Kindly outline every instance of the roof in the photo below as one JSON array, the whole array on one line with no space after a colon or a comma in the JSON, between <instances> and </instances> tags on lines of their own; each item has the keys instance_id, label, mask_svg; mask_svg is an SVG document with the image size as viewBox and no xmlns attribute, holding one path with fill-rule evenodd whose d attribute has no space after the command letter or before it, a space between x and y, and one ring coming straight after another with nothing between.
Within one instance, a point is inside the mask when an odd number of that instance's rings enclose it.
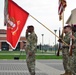
<instances>
[{"instance_id":1,"label":"roof","mask_svg":"<svg viewBox=\"0 0 76 75\"><path fill-rule=\"evenodd\" d=\"M71 13L71 14L66 22L66 24L71 24L69 25L73 24L76 24L76 8L72 10Z\"/></svg>"}]
</instances>

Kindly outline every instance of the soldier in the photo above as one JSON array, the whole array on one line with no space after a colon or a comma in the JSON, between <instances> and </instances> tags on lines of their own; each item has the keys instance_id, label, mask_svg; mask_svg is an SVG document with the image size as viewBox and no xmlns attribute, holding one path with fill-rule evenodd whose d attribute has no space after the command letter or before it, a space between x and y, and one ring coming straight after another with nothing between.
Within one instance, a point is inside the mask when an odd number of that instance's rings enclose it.
<instances>
[{"instance_id":1,"label":"soldier","mask_svg":"<svg viewBox=\"0 0 76 75\"><path fill-rule=\"evenodd\" d=\"M26 60L28 69L30 73L30 75L35 75L35 55L37 44L37 36L34 31L34 27L31 25L32 26L28 26L26 32L26 42L27 40L26 45L26 50L25 48L26 52Z\"/></svg>"},{"instance_id":2,"label":"soldier","mask_svg":"<svg viewBox=\"0 0 76 75\"><path fill-rule=\"evenodd\" d=\"M72 75L71 70L71 65L69 53L69 47L70 46L66 46L62 41L62 51L63 61L63 65L65 72L64 74L60 74L63 75ZM64 38L63 36L63 41L67 43L69 45L70 43L70 34L72 31L72 30L71 26L67 25L68 26L65 26L63 30L65 31L63 31L65 34Z\"/></svg>"},{"instance_id":3,"label":"soldier","mask_svg":"<svg viewBox=\"0 0 76 75\"><path fill-rule=\"evenodd\" d=\"M76 25L74 26L73 27L73 35L70 37L73 39L73 43L72 46L73 44L72 49L72 66L71 70L73 74L74 75L76 75Z\"/></svg>"}]
</instances>

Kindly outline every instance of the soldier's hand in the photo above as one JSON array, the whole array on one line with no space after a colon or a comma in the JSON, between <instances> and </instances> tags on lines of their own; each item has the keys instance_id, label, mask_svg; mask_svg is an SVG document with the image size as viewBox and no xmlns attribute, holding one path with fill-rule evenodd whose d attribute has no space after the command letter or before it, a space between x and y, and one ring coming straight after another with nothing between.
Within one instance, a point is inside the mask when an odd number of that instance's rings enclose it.
<instances>
[{"instance_id":1,"label":"soldier's hand","mask_svg":"<svg viewBox=\"0 0 76 75\"><path fill-rule=\"evenodd\" d=\"M29 52L29 56L32 56L33 53L31 52Z\"/></svg>"},{"instance_id":2,"label":"soldier's hand","mask_svg":"<svg viewBox=\"0 0 76 75\"><path fill-rule=\"evenodd\" d=\"M70 38L75 39L76 39L73 35L70 35Z\"/></svg>"},{"instance_id":3,"label":"soldier's hand","mask_svg":"<svg viewBox=\"0 0 76 75\"><path fill-rule=\"evenodd\" d=\"M62 43L62 39L59 39L58 42Z\"/></svg>"},{"instance_id":4,"label":"soldier's hand","mask_svg":"<svg viewBox=\"0 0 76 75\"><path fill-rule=\"evenodd\" d=\"M26 34L28 34L28 28L26 31Z\"/></svg>"}]
</instances>

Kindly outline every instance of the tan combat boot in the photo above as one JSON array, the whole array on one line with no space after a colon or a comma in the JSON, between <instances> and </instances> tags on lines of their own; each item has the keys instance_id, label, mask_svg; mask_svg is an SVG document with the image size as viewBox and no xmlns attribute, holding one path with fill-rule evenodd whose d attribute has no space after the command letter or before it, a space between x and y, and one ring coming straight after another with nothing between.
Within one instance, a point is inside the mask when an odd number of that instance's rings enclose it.
<instances>
[{"instance_id":1,"label":"tan combat boot","mask_svg":"<svg viewBox=\"0 0 76 75\"><path fill-rule=\"evenodd\" d=\"M66 70L65 73L59 75L68 75L68 72Z\"/></svg>"},{"instance_id":2,"label":"tan combat boot","mask_svg":"<svg viewBox=\"0 0 76 75\"><path fill-rule=\"evenodd\" d=\"M72 73L70 72L66 72L63 74L59 74L62 75L72 75Z\"/></svg>"},{"instance_id":3,"label":"tan combat boot","mask_svg":"<svg viewBox=\"0 0 76 75\"><path fill-rule=\"evenodd\" d=\"M31 75L35 75L35 73L31 73Z\"/></svg>"},{"instance_id":4,"label":"tan combat boot","mask_svg":"<svg viewBox=\"0 0 76 75\"><path fill-rule=\"evenodd\" d=\"M72 75L72 73L70 72L68 72L68 75Z\"/></svg>"},{"instance_id":5,"label":"tan combat boot","mask_svg":"<svg viewBox=\"0 0 76 75\"><path fill-rule=\"evenodd\" d=\"M59 74L62 75L66 75L66 73L62 73L64 74Z\"/></svg>"}]
</instances>

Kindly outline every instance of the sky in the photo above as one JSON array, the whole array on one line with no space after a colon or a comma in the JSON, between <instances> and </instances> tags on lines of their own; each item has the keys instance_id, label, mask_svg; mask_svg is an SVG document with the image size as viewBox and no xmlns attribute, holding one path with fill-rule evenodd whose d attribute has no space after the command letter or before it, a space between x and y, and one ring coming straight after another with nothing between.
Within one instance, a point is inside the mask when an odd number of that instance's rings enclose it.
<instances>
[{"instance_id":1,"label":"sky","mask_svg":"<svg viewBox=\"0 0 76 75\"><path fill-rule=\"evenodd\" d=\"M62 26L63 28L62 23L62 21L59 21L58 10L58 0L12 0L25 10L31 15L34 17L48 28L53 32L55 33L54 30L58 30L56 32L57 37L59 34L58 34L59 32L59 28L60 28L62 32ZM54 35L48 30L39 23L34 19L30 16L29 16L24 28L23 29L22 34L21 32L21 36L25 36L26 29L28 25L33 25L35 29L35 33L37 34L38 38L38 44L39 44L41 43L42 45L42 34L44 34L43 39L43 44L45 44L54 45L55 43L55 35ZM64 27L66 24L66 22L70 15L72 10L76 8L76 0L66 0L67 4L67 7L65 8L64 17ZM6 29L6 26L4 26L4 0L0 0L0 29ZM56 36L56 43L58 43L58 39Z\"/></svg>"}]
</instances>

